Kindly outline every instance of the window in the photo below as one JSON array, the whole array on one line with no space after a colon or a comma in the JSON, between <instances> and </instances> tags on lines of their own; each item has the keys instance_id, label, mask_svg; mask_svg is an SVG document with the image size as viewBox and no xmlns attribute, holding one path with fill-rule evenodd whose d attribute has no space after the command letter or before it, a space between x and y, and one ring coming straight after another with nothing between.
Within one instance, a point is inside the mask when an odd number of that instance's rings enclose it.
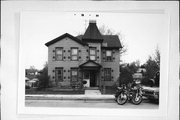
<instances>
[{"instance_id":1,"label":"window","mask_svg":"<svg viewBox=\"0 0 180 120\"><path fill-rule=\"evenodd\" d=\"M111 68L104 68L104 80L107 81L111 81Z\"/></svg>"},{"instance_id":2,"label":"window","mask_svg":"<svg viewBox=\"0 0 180 120\"><path fill-rule=\"evenodd\" d=\"M90 56L90 60L96 60L96 48L90 48L90 54L89 52Z\"/></svg>"},{"instance_id":3,"label":"window","mask_svg":"<svg viewBox=\"0 0 180 120\"><path fill-rule=\"evenodd\" d=\"M56 82L60 82L63 81L63 68L55 68L55 78Z\"/></svg>"},{"instance_id":4,"label":"window","mask_svg":"<svg viewBox=\"0 0 180 120\"><path fill-rule=\"evenodd\" d=\"M106 50L106 61L112 61L112 51L110 50Z\"/></svg>"},{"instance_id":5,"label":"window","mask_svg":"<svg viewBox=\"0 0 180 120\"><path fill-rule=\"evenodd\" d=\"M71 81L77 81L78 79L78 69L76 68L71 68Z\"/></svg>"},{"instance_id":6,"label":"window","mask_svg":"<svg viewBox=\"0 0 180 120\"><path fill-rule=\"evenodd\" d=\"M71 60L78 60L78 48L71 48Z\"/></svg>"},{"instance_id":7,"label":"window","mask_svg":"<svg viewBox=\"0 0 180 120\"><path fill-rule=\"evenodd\" d=\"M63 60L63 48L57 47L55 50L55 57L56 55L55 59L58 61Z\"/></svg>"}]
</instances>

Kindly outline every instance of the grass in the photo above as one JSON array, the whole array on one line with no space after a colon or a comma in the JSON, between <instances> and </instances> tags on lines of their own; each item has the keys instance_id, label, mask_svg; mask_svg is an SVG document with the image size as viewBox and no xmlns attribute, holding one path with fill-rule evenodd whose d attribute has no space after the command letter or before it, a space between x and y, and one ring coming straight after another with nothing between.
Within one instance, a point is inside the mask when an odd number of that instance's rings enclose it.
<instances>
[{"instance_id":1,"label":"grass","mask_svg":"<svg viewBox=\"0 0 180 120\"><path fill-rule=\"evenodd\" d=\"M32 89L27 89L25 90L25 94L84 94L84 90L72 90L74 89L70 90L59 90L45 89L40 90L36 89L34 89L30 88Z\"/></svg>"},{"instance_id":2,"label":"grass","mask_svg":"<svg viewBox=\"0 0 180 120\"><path fill-rule=\"evenodd\" d=\"M106 86L105 89L105 93L103 94L115 94L116 90L116 88L111 86Z\"/></svg>"},{"instance_id":3,"label":"grass","mask_svg":"<svg viewBox=\"0 0 180 120\"><path fill-rule=\"evenodd\" d=\"M25 94L63 94L61 95L70 94L85 94L85 91L82 89L83 90L79 89L61 89L57 88L53 89L55 88L50 88L39 90L36 88L29 88L31 89L26 89L25 92ZM116 90L116 88L111 86L106 86L105 91L103 92L106 92L102 94L105 94L110 95L115 94Z\"/></svg>"}]
</instances>

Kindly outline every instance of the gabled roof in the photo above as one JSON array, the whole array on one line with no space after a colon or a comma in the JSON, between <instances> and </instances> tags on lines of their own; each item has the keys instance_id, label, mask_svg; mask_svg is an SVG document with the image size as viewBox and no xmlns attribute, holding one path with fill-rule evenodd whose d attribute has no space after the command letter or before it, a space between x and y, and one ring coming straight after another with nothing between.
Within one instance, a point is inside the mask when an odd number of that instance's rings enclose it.
<instances>
[{"instance_id":1,"label":"gabled roof","mask_svg":"<svg viewBox=\"0 0 180 120\"><path fill-rule=\"evenodd\" d=\"M85 32L85 33L82 38L82 41L94 42L98 42L96 41L101 42L103 41L103 38L96 25L96 22L90 22L88 27Z\"/></svg>"},{"instance_id":2,"label":"gabled roof","mask_svg":"<svg viewBox=\"0 0 180 120\"><path fill-rule=\"evenodd\" d=\"M77 38L67 33L64 34L46 43L44 44L47 46L49 46L61 40L66 37L68 37L82 45L89 45L83 42Z\"/></svg>"},{"instance_id":3,"label":"gabled roof","mask_svg":"<svg viewBox=\"0 0 180 120\"><path fill-rule=\"evenodd\" d=\"M106 44L107 42L107 46L104 46L104 48L122 48L122 46L119 39L118 35L102 35L102 36L104 40L102 44ZM80 35L76 37L79 39L82 40L83 35Z\"/></svg>"},{"instance_id":4,"label":"gabled roof","mask_svg":"<svg viewBox=\"0 0 180 120\"><path fill-rule=\"evenodd\" d=\"M92 67L90 68L95 67L101 68L100 67L102 66L94 61L90 60L88 60L88 61L84 63L79 66L80 68L85 67Z\"/></svg>"}]
</instances>

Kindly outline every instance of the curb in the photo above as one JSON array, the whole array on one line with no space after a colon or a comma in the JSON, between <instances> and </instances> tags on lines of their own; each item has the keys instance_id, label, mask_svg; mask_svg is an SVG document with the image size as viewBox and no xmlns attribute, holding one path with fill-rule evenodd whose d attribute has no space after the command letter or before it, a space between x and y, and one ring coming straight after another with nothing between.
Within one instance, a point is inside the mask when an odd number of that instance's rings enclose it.
<instances>
[{"instance_id":1,"label":"curb","mask_svg":"<svg viewBox=\"0 0 180 120\"><path fill-rule=\"evenodd\" d=\"M114 100L114 95L25 95L25 99L28 100L83 100L88 101L90 100L95 101L100 101L98 100L103 101L107 101Z\"/></svg>"}]
</instances>

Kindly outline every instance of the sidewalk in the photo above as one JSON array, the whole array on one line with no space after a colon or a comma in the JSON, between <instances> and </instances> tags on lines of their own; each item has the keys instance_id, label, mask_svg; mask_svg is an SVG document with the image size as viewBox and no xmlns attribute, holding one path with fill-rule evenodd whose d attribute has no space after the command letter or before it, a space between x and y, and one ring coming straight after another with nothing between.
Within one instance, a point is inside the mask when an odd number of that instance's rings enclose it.
<instances>
[{"instance_id":1,"label":"sidewalk","mask_svg":"<svg viewBox=\"0 0 180 120\"><path fill-rule=\"evenodd\" d=\"M25 98L28 100L114 100L114 95L85 95L87 94L83 95L57 95L48 94L44 95L25 95Z\"/></svg>"}]
</instances>

